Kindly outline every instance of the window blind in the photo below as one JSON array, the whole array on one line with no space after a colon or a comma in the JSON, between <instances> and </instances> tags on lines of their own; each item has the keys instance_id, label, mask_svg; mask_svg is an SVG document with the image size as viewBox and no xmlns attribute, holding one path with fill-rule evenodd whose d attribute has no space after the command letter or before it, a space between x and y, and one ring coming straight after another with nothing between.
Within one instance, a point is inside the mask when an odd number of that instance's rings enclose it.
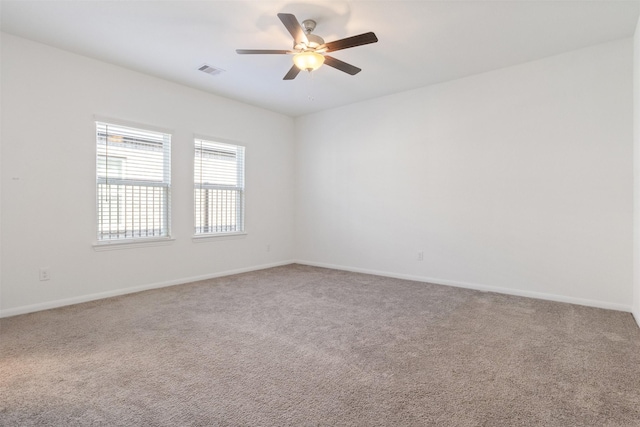
<instances>
[{"instance_id":1,"label":"window blind","mask_svg":"<svg viewBox=\"0 0 640 427\"><path fill-rule=\"evenodd\" d=\"M195 230L195 235L226 233L238 233L244 231L244 162L245 148L241 146L199 139L195 139L194 172L194 198Z\"/></svg>"},{"instance_id":2,"label":"window blind","mask_svg":"<svg viewBox=\"0 0 640 427\"><path fill-rule=\"evenodd\" d=\"M142 239L168 237L170 232L170 198L171 176L170 166L171 154L171 135L164 133L100 122L96 122L97 160L97 207L98 241L107 241L127 239Z\"/></svg>"}]
</instances>

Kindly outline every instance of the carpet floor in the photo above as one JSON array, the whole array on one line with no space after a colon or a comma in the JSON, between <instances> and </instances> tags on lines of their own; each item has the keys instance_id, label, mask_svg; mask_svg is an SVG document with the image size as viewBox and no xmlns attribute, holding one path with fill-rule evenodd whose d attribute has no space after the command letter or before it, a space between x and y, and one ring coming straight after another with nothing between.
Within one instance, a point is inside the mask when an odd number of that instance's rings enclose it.
<instances>
[{"instance_id":1,"label":"carpet floor","mask_svg":"<svg viewBox=\"0 0 640 427\"><path fill-rule=\"evenodd\" d=\"M7 318L0 321L0 426L310 426L640 426L640 330L628 313L299 265L289 265Z\"/></svg>"}]
</instances>

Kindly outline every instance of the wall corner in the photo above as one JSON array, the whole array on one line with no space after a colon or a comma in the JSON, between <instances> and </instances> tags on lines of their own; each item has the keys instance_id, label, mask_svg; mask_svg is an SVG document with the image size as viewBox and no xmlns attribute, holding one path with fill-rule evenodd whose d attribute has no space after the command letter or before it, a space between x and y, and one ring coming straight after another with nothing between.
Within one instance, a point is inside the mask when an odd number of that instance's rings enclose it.
<instances>
[{"instance_id":1,"label":"wall corner","mask_svg":"<svg viewBox=\"0 0 640 427\"><path fill-rule=\"evenodd\" d=\"M633 278L632 314L640 328L640 19L639 17L633 41L633 138L633 166L634 170L633 201Z\"/></svg>"}]
</instances>

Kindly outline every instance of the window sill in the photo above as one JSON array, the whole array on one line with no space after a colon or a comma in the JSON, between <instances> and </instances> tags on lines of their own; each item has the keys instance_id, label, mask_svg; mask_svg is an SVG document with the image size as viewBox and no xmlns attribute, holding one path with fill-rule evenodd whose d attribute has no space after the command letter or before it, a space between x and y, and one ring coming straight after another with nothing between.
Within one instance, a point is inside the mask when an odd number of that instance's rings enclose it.
<instances>
[{"instance_id":1,"label":"window sill","mask_svg":"<svg viewBox=\"0 0 640 427\"><path fill-rule=\"evenodd\" d=\"M163 246L171 244L176 239L170 238L147 239L143 240L123 240L119 241L97 242L92 245L95 251L103 251L127 249L146 247Z\"/></svg>"},{"instance_id":2,"label":"window sill","mask_svg":"<svg viewBox=\"0 0 640 427\"><path fill-rule=\"evenodd\" d=\"M238 239L242 239L247 236L247 232L238 232L234 233L228 233L210 234L196 235L192 236L192 241L195 243L202 243L212 241L234 240Z\"/></svg>"}]
</instances>

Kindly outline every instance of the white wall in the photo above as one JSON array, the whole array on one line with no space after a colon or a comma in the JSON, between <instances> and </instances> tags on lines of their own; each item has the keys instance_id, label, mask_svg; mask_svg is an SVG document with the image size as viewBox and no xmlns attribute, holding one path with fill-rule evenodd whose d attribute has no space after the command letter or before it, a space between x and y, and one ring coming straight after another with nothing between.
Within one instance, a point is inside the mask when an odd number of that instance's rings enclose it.
<instances>
[{"instance_id":1,"label":"white wall","mask_svg":"<svg viewBox=\"0 0 640 427\"><path fill-rule=\"evenodd\" d=\"M1 112L0 230L0 307L4 316L109 295L281 263L297 258L302 262L628 310L640 311L640 281L632 285L633 95L633 40L622 40L443 84L381 98L296 119L273 113L2 33ZM167 246L98 252L91 247L95 239L95 171L94 114L173 129L173 243ZM247 238L201 243L192 243L191 138L194 133L234 140L247 146ZM53 280L40 283L37 269L49 266ZM416 261L417 251L424 251L424 261ZM637 70L639 41L635 38Z\"/></svg>"},{"instance_id":2,"label":"white wall","mask_svg":"<svg viewBox=\"0 0 640 427\"><path fill-rule=\"evenodd\" d=\"M293 148L294 120L288 117L195 90L135 72L8 35L2 34L2 223L1 308L4 316L143 288L182 282L195 278L289 262L293 257ZM172 234L176 241L164 246L97 252L91 247L96 239L95 200L95 114L173 130L172 151ZM236 141L246 146L246 227L248 234L245 238L195 243L191 241L193 222L192 139L194 133ZM41 267L50 267L51 281L39 281L38 272Z\"/></svg>"},{"instance_id":3,"label":"white wall","mask_svg":"<svg viewBox=\"0 0 640 427\"><path fill-rule=\"evenodd\" d=\"M625 310L631 310L633 271L632 259L633 235L632 39L624 39L525 64L302 117L296 120L296 253L300 262L390 275ZM424 251L424 261L417 261L417 251Z\"/></svg>"},{"instance_id":4,"label":"white wall","mask_svg":"<svg viewBox=\"0 0 640 427\"><path fill-rule=\"evenodd\" d=\"M634 113L633 117L634 127L634 258L633 311L634 317L640 327L640 19L639 19L634 38L634 66L633 70L634 82Z\"/></svg>"}]
</instances>

